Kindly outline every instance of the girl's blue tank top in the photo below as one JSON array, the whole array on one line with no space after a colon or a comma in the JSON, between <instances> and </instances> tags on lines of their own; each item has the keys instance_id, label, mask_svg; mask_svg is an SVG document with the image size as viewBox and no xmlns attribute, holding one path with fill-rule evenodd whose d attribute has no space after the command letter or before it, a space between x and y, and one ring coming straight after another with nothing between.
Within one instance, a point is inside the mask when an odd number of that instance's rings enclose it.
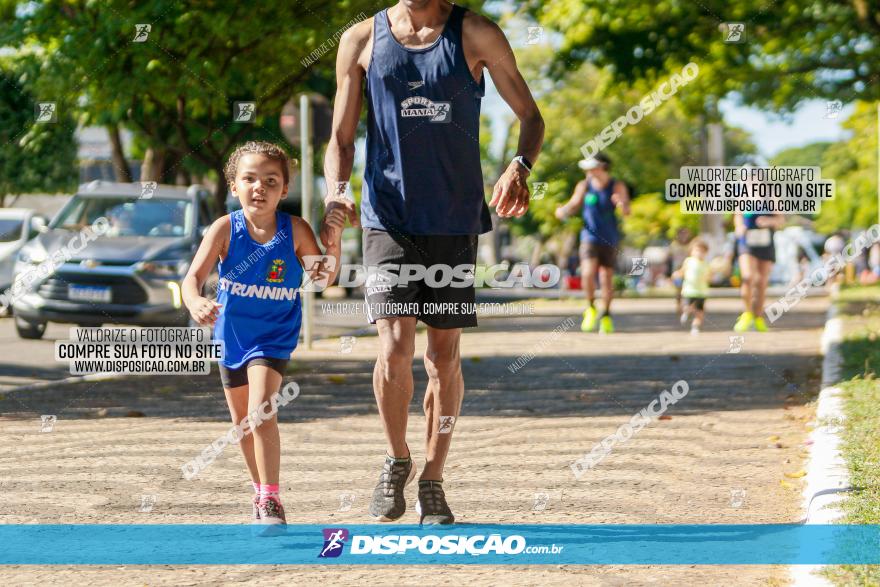
<instances>
[{"instance_id":1,"label":"girl's blue tank top","mask_svg":"<svg viewBox=\"0 0 880 587\"><path fill-rule=\"evenodd\" d=\"M303 269L295 253L292 224L290 215L276 211L276 235L264 245L255 241L248 232L243 211L237 210L230 214L231 226L229 248L225 259L219 263L218 303L222 305L214 330L214 341L222 341L224 347L223 366L232 369L239 368L252 358L265 357L288 359L297 345L302 318L301 298L299 290L302 283Z\"/></svg>"}]
</instances>

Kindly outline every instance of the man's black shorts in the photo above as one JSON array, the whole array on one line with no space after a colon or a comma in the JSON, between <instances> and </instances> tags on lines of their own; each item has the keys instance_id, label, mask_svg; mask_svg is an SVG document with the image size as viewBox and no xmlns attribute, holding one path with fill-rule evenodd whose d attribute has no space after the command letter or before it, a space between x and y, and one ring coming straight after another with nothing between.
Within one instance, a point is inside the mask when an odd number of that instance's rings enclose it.
<instances>
[{"instance_id":1,"label":"man's black shorts","mask_svg":"<svg viewBox=\"0 0 880 587\"><path fill-rule=\"evenodd\" d=\"M477 235L409 235L369 228L365 228L363 234L363 257L368 270L365 291L368 318L371 324L382 318L405 316L414 316L431 327L445 329L477 326L473 278L477 253ZM375 269L392 264L395 268L387 271L400 276L399 265L415 265L425 267L428 279L408 279L407 283L389 284ZM469 280L461 279L461 275L470 275L469 284L464 287L452 287Z\"/></svg>"},{"instance_id":2,"label":"man's black shorts","mask_svg":"<svg viewBox=\"0 0 880 587\"><path fill-rule=\"evenodd\" d=\"M582 242L579 249L580 257L583 260L590 258L596 258L599 266L615 269L616 265L617 251L613 246L589 242Z\"/></svg>"}]
</instances>

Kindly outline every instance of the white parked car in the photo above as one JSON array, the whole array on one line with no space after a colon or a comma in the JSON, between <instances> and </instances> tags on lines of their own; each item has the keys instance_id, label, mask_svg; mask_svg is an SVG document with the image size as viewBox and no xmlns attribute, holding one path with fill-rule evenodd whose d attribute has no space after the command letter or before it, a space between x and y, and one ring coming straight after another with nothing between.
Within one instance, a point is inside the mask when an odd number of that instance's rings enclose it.
<instances>
[{"instance_id":1,"label":"white parked car","mask_svg":"<svg viewBox=\"0 0 880 587\"><path fill-rule=\"evenodd\" d=\"M0 291L4 291L12 285L14 268L17 254L26 243L46 228L48 222L46 218L32 210L21 208L0 208Z\"/></svg>"}]
</instances>

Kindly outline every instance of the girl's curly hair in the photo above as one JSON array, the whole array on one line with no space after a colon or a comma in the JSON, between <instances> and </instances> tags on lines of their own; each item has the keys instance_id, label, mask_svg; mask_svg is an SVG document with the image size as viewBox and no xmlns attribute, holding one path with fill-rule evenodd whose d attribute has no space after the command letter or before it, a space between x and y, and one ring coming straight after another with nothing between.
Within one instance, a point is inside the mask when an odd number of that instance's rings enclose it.
<instances>
[{"instance_id":1,"label":"girl's curly hair","mask_svg":"<svg viewBox=\"0 0 880 587\"><path fill-rule=\"evenodd\" d=\"M248 141L235 149L229 157L224 167L224 175L228 184L234 183L237 172L238 165L242 156L249 154L260 154L272 160L277 161L281 164L283 179L285 185L289 184L291 167L296 167L297 163L297 159L291 159L282 147L272 143L264 141Z\"/></svg>"}]
</instances>

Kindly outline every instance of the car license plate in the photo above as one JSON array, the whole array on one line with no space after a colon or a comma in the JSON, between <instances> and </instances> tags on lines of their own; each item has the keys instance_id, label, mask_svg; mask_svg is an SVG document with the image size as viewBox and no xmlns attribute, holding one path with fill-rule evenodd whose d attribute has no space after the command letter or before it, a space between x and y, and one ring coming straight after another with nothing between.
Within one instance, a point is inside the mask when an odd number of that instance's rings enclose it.
<instances>
[{"instance_id":1,"label":"car license plate","mask_svg":"<svg viewBox=\"0 0 880 587\"><path fill-rule=\"evenodd\" d=\"M101 302L110 302L112 298L112 289L108 286L87 286L68 284L68 298L72 301Z\"/></svg>"}]
</instances>

